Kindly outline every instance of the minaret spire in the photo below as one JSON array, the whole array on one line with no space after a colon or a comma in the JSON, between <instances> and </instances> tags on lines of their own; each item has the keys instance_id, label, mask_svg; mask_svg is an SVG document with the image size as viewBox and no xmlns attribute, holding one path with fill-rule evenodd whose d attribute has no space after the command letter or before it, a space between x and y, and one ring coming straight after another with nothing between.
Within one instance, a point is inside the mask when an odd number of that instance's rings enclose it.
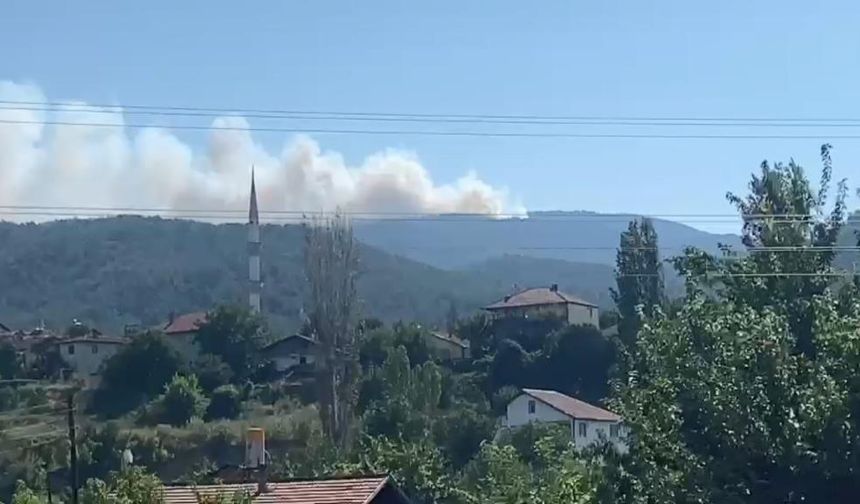
<instances>
[{"instance_id":1,"label":"minaret spire","mask_svg":"<svg viewBox=\"0 0 860 504\"><path fill-rule=\"evenodd\" d=\"M254 168L252 165L249 211L248 234L249 274L249 306L252 312L256 313L260 313L261 309L261 292L262 288L261 275L261 265L260 250L261 246L259 218L255 184Z\"/></svg>"}]
</instances>

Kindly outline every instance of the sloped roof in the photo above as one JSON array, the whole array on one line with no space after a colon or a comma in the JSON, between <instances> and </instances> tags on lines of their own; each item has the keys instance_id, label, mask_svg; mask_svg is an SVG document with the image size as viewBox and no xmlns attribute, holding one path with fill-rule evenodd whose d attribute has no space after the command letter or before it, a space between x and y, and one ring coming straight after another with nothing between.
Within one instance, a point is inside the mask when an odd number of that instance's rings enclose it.
<instances>
[{"instance_id":1,"label":"sloped roof","mask_svg":"<svg viewBox=\"0 0 860 504\"><path fill-rule=\"evenodd\" d=\"M462 340L455 336L451 334L437 331L430 331L429 333L432 337L446 342L451 343L464 349L469 348L469 342L465 340Z\"/></svg>"},{"instance_id":2,"label":"sloped roof","mask_svg":"<svg viewBox=\"0 0 860 504\"><path fill-rule=\"evenodd\" d=\"M172 322L169 322L164 326L163 331L166 335L193 332L197 331L199 325L205 322L207 314L206 312L194 312L181 315L174 318Z\"/></svg>"},{"instance_id":3,"label":"sloped roof","mask_svg":"<svg viewBox=\"0 0 860 504\"><path fill-rule=\"evenodd\" d=\"M77 337L58 340L56 343L61 345L71 343L82 343L105 344L109 344L122 345L128 343L128 340L124 338L105 336L85 336L81 337Z\"/></svg>"},{"instance_id":4,"label":"sloped roof","mask_svg":"<svg viewBox=\"0 0 860 504\"><path fill-rule=\"evenodd\" d=\"M253 483L187 486L164 486L164 504L197 504L197 495L232 495L238 492L247 491L252 497L252 502L262 504L371 504L375 497L391 482L387 476L306 480L302 481L268 482L268 492L256 495L257 485Z\"/></svg>"},{"instance_id":5,"label":"sloped roof","mask_svg":"<svg viewBox=\"0 0 860 504\"><path fill-rule=\"evenodd\" d=\"M274 348L282 344L293 340L305 343L309 345L317 345L318 341L310 337L296 333L298 334L293 334L280 339L269 344L264 347L263 350L269 350Z\"/></svg>"},{"instance_id":6,"label":"sloped roof","mask_svg":"<svg viewBox=\"0 0 860 504\"><path fill-rule=\"evenodd\" d=\"M552 304L576 304L591 307L598 307L596 305L577 297L549 287L541 287L528 289L506 297L505 298L483 308L490 311L511 308Z\"/></svg>"},{"instance_id":7,"label":"sloped roof","mask_svg":"<svg viewBox=\"0 0 860 504\"><path fill-rule=\"evenodd\" d=\"M1 321L0 323L0 332L12 332L10 328L2 323Z\"/></svg>"},{"instance_id":8,"label":"sloped roof","mask_svg":"<svg viewBox=\"0 0 860 504\"><path fill-rule=\"evenodd\" d=\"M620 421L622 417L612 412L553 390L527 389L523 389L522 392L544 403L570 417L583 420L612 421Z\"/></svg>"}]
</instances>

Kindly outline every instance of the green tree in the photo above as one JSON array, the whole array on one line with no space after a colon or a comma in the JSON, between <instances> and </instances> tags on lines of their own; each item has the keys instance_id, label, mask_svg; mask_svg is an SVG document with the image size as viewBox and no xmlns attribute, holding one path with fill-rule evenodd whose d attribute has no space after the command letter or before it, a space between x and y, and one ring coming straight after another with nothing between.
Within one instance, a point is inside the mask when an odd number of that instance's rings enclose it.
<instances>
[{"instance_id":1,"label":"green tree","mask_svg":"<svg viewBox=\"0 0 860 504\"><path fill-rule=\"evenodd\" d=\"M149 332L135 338L118 353L106 361L99 389L96 392L92 407L96 412L111 416L122 414L157 396L182 366L182 358L169 346L160 333Z\"/></svg>"},{"instance_id":2,"label":"green tree","mask_svg":"<svg viewBox=\"0 0 860 504\"><path fill-rule=\"evenodd\" d=\"M759 176L753 176L749 186L749 194L744 198L728 192L727 198L738 210L743 220L743 241L750 254L742 260L720 264L716 275L724 297L758 308L777 307L785 313L797 338L798 349L814 357L815 349L811 341L813 322L810 307L814 297L823 294L833 283L835 271L833 263L838 251L834 248L845 224L847 187L845 180L838 182L832 207L827 210L832 172L830 145L826 144L821 147L822 170L817 191L812 188L803 168L792 160L787 164L762 162ZM744 276L744 272L753 272L757 276ZM732 274L720 277L721 272Z\"/></svg>"},{"instance_id":3,"label":"green tree","mask_svg":"<svg viewBox=\"0 0 860 504\"><path fill-rule=\"evenodd\" d=\"M442 392L442 376L439 367L431 361L411 368L407 351L402 345L390 352L382 368L373 372L380 379L376 382L382 385L381 389L377 392L379 399L371 402L364 415L365 432L373 436L401 437L405 439L417 439L425 436L430 432L433 416L438 408Z\"/></svg>"},{"instance_id":4,"label":"green tree","mask_svg":"<svg viewBox=\"0 0 860 504\"><path fill-rule=\"evenodd\" d=\"M40 495L39 495L31 489L22 481L17 481L15 493L12 499L12 504L44 504L47 500Z\"/></svg>"},{"instance_id":5,"label":"green tree","mask_svg":"<svg viewBox=\"0 0 860 504\"><path fill-rule=\"evenodd\" d=\"M260 364L259 357L259 351L265 342L268 332L264 321L261 316L253 313L247 307L235 305L221 305L207 315L206 320L201 324L196 334L195 339L202 352L212 354L218 357L229 366L236 379L246 379L253 376Z\"/></svg>"},{"instance_id":6,"label":"green tree","mask_svg":"<svg viewBox=\"0 0 860 504\"><path fill-rule=\"evenodd\" d=\"M160 504L164 502L162 486L162 482L155 476L138 467L131 467L115 476L111 485L99 479L89 479L82 490L80 496L80 504Z\"/></svg>"},{"instance_id":7,"label":"green tree","mask_svg":"<svg viewBox=\"0 0 860 504\"><path fill-rule=\"evenodd\" d=\"M478 504L516 504L528 502L538 502L548 504L597 503L597 486L593 471L576 456L570 443L558 443L554 437L538 439L534 445L534 458L531 463L524 460L513 445L505 444L486 444L467 470L462 484L470 502Z\"/></svg>"},{"instance_id":8,"label":"green tree","mask_svg":"<svg viewBox=\"0 0 860 504\"><path fill-rule=\"evenodd\" d=\"M795 351L796 339L786 318L772 310L761 311L726 301L708 301L699 296L689 300L677 318L657 321L644 325L631 379L622 386L616 406L634 433L631 440L632 465L624 472L636 475L634 482L622 485L640 489L642 499L654 502L798 502L814 500L850 502L860 498L860 487L851 475L860 465L856 410L860 412L860 382L851 375L860 369L859 312L847 317L839 313L835 300L825 295L811 306L817 321L811 340L820 348L817 362Z\"/></svg>"},{"instance_id":9,"label":"green tree","mask_svg":"<svg viewBox=\"0 0 860 504\"><path fill-rule=\"evenodd\" d=\"M159 401L160 416L162 420L170 424L179 426L187 424L192 418L201 417L206 409L206 400L195 375L184 376L177 374L165 388L164 394Z\"/></svg>"},{"instance_id":10,"label":"green tree","mask_svg":"<svg viewBox=\"0 0 860 504\"><path fill-rule=\"evenodd\" d=\"M616 287L610 291L618 312L618 337L623 351L628 352L635 344L635 340L642 322L642 316L652 316L657 308L661 306L664 300L664 283L658 245L658 237L650 219L643 218L630 221L627 231L621 233L616 259Z\"/></svg>"},{"instance_id":11,"label":"green tree","mask_svg":"<svg viewBox=\"0 0 860 504\"><path fill-rule=\"evenodd\" d=\"M238 417L241 411L241 399L239 391L234 385L222 385L214 390L206 412L207 419L219 419L223 418L232 419Z\"/></svg>"},{"instance_id":12,"label":"green tree","mask_svg":"<svg viewBox=\"0 0 860 504\"><path fill-rule=\"evenodd\" d=\"M207 392L211 392L221 386L229 384L233 379L234 375L232 370L219 356L212 354L204 354L194 362L192 369L193 373L197 376L202 389Z\"/></svg>"},{"instance_id":13,"label":"green tree","mask_svg":"<svg viewBox=\"0 0 860 504\"><path fill-rule=\"evenodd\" d=\"M16 349L14 347L11 343L3 341L5 342L0 343L0 379L11 379L17 377L20 372L20 365Z\"/></svg>"}]
</instances>

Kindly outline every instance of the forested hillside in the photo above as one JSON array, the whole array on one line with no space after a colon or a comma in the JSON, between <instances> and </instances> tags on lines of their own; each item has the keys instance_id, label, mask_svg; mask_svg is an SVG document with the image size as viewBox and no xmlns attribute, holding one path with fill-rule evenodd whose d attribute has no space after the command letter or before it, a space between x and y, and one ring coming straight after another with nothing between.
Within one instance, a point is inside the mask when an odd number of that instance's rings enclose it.
<instances>
[{"instance_id":1,"label":"forested hillside","mask_svg":"<svg viewBox=\"0 0 860 504\"><path fill-rule=\"evenodd\" d=\"M0 319L14 327L25 327L44 320L49 326L64 327L75 317L109 330L116 330L126 323L155 324L165 320L170 313L212 308L213 304L245 300L247 271L245 226L234 224L215 225L190 221L130 216L95 220L71 220L37 224L0 223ZM612 281L611 266L580 264L524 257L502 257L469 269L454 271L444 270L361 245L359 291L365 314L388 321L415 320L427 323L441 322L452 305L463 315L507 293L516 284L521 286L555 282L570 292L608 306L608 289ZM304 240L300 226L263 226L263 250L264 309L274 325L289 329L299 324L305 281L302 270Z\"/></svg>"}]
</instances>

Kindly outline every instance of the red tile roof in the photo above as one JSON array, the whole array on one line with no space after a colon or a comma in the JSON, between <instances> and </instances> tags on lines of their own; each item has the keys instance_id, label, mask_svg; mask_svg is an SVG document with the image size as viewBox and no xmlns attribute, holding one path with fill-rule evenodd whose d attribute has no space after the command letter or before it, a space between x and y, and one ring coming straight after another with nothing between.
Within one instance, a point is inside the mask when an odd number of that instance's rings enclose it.
<instances>
[{"instance_id":1,"label":"red tile roof","mask_svg":"<svg viewBox=\"0 0 860 504\"><path fill-rule=\"evenodd\" d=\"M206 312L193 312L177 316L172 322L168 322L163 328L163 332L168 335L182 333L195 332L201 324L205 322L207 314Z\"/></svg>"},{"instance_id":2,"label":"red tile roof","mask_svg":"<svg viewBox=\"0 0 860 504\"><path fill-rule=\"evenodd\" d=\"M253 497L252 502L262 504L372 504L374 499L385 486L391 483L387 476L280 482L268 482L268 492L256 495L257 484L252 483L187 486L164 486L164 504L197 504L197 492L201 495L233 495L237 492L247 491Z\"/></svg>"},{"instance_id":3,"label":"red tile roof","mask_svg":"<svg viewBox=\"0 0 860 504\"><path fill-rule=\"evenodd\" d=\"M528 289L506 297L503 299L487 306L483 309L490 311L511 308L552 304L577 304L592 307L598 306L575 296L562 292L552 288L541 287Z\"/></svg>"},{"instance_id":4,"label":"red tile roof","mask_svg":"<svg viewBox=\"0 0 860 504\"><path fill-rule=\"evenodd\" d=\"M620 416L614 413L561 393L556 391L535 389L522 389L524 393L544 403L570 417L577 419L587 420L608 421L616 422L621 420Z\"/></svg>"}]
</instances>

